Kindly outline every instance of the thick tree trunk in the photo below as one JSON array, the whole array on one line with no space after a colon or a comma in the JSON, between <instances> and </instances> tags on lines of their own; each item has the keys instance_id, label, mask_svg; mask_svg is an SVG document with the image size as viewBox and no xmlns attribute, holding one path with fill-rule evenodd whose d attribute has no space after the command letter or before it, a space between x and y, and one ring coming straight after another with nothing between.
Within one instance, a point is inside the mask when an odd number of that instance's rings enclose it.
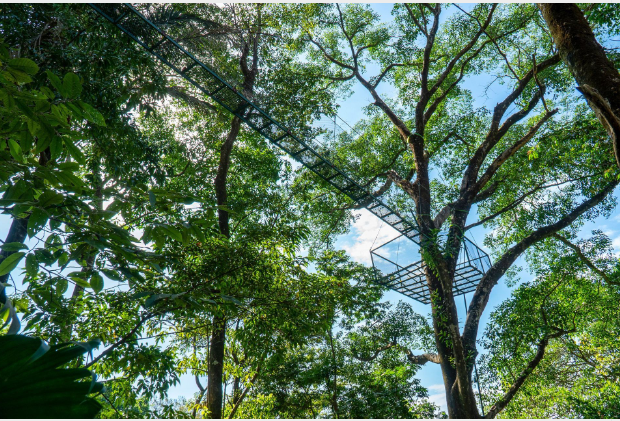
<instances>
[{"instance_id":1,"label":"thick tree trunk","mask_svg":"<svg viewBox=\"0 0 620 421\"><path fill-rule=\"evenodd\" d=\"M612 62L607 57L603 48L597 41L583 13L576 4L539 3L538 5L554 39L562 59L566 64L579 85L579 89L583 94L612 139L616 160L620 167L620 75Z\"/></svg>"},{"instance_id":2,"label":"thick tree trunk","mask_svg":"<svg viewBox=\"0 0 620 421\"><path fill-rule=\"evenodd\" d=\"M432 315L435 338L444 383L449 418L480 418L474 394L471 371L463 355L463 343L458 331L458 318L452 292L444 290L440 280L427 263L426 276L429 287L435 297L432 302Z\"/></svg>"}]
</instances>

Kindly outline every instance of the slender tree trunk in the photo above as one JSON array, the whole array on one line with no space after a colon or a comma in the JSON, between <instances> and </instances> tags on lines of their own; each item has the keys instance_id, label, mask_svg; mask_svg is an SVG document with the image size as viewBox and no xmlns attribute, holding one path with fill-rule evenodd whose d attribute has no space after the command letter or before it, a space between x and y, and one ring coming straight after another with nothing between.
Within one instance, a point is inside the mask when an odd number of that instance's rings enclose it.
<instances>
[{"instance_id":1,"label":"slender tree trunk","mask_svg":"<svg viewBox=\"0 0 620 421\"><path fill-rule=\"evenodd\" d=\"M92 186L94 190L94 199L93 203L95 208L100 212L103 208L103 202L102 195L103 183L101 173L101 158L95 149L93 154L92 167ZM70 314L66 325L61 331L61 340L67 342L71 340L75 323L76 317L74 317L73 311L80 297L83 295L84 287L76 284L68 303L70 310ZM92 270L98 251L95 247L90 246L88 256L86 259L86 265L82 268L81 272L87 272Z\"/></svg>"},{"instance_id":2,"label":"slender tree trunk","mask_svg":"<svg viewBox=\"0 0 620 421\"><path fill-rule=\"evenodd\" d=\"M226 330L226 318L222 315L216 315L213 319L213 327L208 365L207 408L211 418L218 419L222 419L223 388L222 388ZM218 206L227 207L227 188L226 181L230 164L230 158L233 145L239 133L241 122L240 117L234 117L231 124L231 128L227 137L221 148L220 161L217 174L215 180L215 187L217 202ZM229 214L225 209L221 208L218 211L218 221L220 233L226 237L230 237Z\"/></svg>"},{"instance_id":3,"label":"slender tree trunk","mask_svg":"<svg viewBox=\"0 0 620 421\"><path fill-rule=\"evenodd\" d=\"M580 90L612 139L616 160L620 167L620 75L612 62L608 59L603 48L597 41L583 13L576 4L540 3L538 5L553 37L562 59L566 64L579 85Z\"/></svg>"},{"instance_id":4,"label":"slender tree trunk","mask_svg":"<svg viewBox=\"0 0 620 421\"><path fill-rule=\"evenodd\" d=\"M211 339L211 343L209 359L208 372L207 399L207 406L210 418L217 419L222 419L223 390L222 384L223 382L223 371L225 343L226 329L226 321L224 317L220 316L215 316L213 320L213 329Z\"/></svg>"},{"instance_id":5,"label":"slender tree trunk","mask_svg":"<svg viewBox=\"0 0 620 421\"><path fill-rule=\"evenodd\" d=\"M215 315L213 321L213 331L208 368L209 372L207 390L207 405L211 418L221 419L222 415L223 392L222 387L226 329L225 316ZM242 120L236 116L232 120L230 132L221 148L220 160L215 181L215 191L218 206L223 207L218 209L218 221L220 233L226 237L230 237L229 214L225 208L228 204L227 197L227 185L226 181L230 165L230 159L233 145L239 133ZM244 45L242 49L239 64L244 77L243 92L248 98L252 98L254 85L258 71L258 46L261 23L260 5L258 11L258 32L242 41ZM252 55L251 66L248 66L248 57L251 51Z\"/></svg>"}]
</instances>

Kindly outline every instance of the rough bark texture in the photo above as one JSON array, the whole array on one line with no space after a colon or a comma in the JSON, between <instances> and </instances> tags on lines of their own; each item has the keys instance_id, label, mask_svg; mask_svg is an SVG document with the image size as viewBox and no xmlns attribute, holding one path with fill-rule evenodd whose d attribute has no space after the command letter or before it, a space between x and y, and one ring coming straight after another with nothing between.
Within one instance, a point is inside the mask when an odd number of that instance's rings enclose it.
<instances>
[{"instance_id":1,"label":"rough bark texture","mask_svg":"<svg viewBox=\"0 0 620 421\"><path fill-rule=\"evenodd\" d=\"M616 160L620 167L620 75L612 62L607 57L603 48L597 41L582 11L575 4L539 3L538 5L547 24L561 56L579 85L580 90L612 139Z\"/></svg>"},{"instance_id":2,"label":"rough bark texture","mask_svg":"<svg viewBox=\"0 0 620 421\"><path fill-rule=\"evenodd\" d=\"M224 317L220 316L215 316L213 320L213 328L212 332L209 356L208 373L207 398L207 407L210 418L217 419L222 419L223 387L222 389L223 379L223 371L225 344L226 328L226 321Z\"/></svg>"}]
</instances>

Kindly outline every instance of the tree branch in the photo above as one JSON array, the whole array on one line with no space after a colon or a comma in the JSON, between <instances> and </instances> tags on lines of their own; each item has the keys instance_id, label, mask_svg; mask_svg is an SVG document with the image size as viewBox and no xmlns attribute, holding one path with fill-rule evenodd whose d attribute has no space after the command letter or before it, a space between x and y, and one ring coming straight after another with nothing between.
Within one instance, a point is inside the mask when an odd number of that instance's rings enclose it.
<instances>
[{"instance_id":1,"label":"tree branch","mask_svg":"<svg viewBox=\"0 0 620 421\"><path fill-rule=\"evenodd\" d=\"M514 124L527 115L536 104L540 98L542 92L539 90L530 101L527 107L519 111L508 118L501 127L499 125L509 105L517 99L523 92L528 84L533 78L535 74L559 62L559 55L556 54L531 69L519 82L514 90L501 102L495 106L490 127L487 135L472 157L464 174L461 186L461 198L465 200L468 193L473 193L473 189L469 190L476 182L479 170L486 157L491 150L508 130Z\"/></svg>"},{"instance_id":2,"label":"tree branch","mask_svg":"<svg viewBox=\"0 0 620 421\"><path fill-rule=\"evenodd\" d=\"M189 94L183 89L177 86L171 86L166 88L166 93L172 97L179 99L185 102L202 113L207 114L211 112L216 112L218 111L216 107L210 103L197 98Z\"/></svg>"},{"instance_id":3,"label":"tree branch","mask_svg":"<svg viewBox=\"0 0 620 421\"><path fill-rule=\"evenodd\" d=\"M571 242L560 234L554 233L552 237L560 241L568 247L572 249L577 255L589 268L600 276L604 279L606 283L611 284L618 285L619 283L611 281L607 275L602 271L595 266L592 261L585 256L579 247Z\"/></svg>"},{"instance_id":4,"label":"tree branch","mask_svg":"<svg viewBox=\"0 0 620 421\"><path fill-rule=\"evenodd\" d=\"M567 227L587 211L602 202L615 188L620 182L620 180L615 180L606 186L598 193L578 206L570 213L554 223L540 228L534 231L508 250L487 272L480 281L473 296L469 307L463 332L463 340L470 349L475 349L475 342L481 316L487 304L491 291L498 281L514 262L527 248L540 241Z\"/></svg>"},{"instance_id":5,"label":"tree branch","mask_svg":"<svg viewBox=\"0 0 620 421\"><path fill-rule=\"evenodd\" d=\"M521 373L510 388L489 410L485 416L485 418L490 419L495 418L496 415L503 410L516 394L525 381L539 364L542 360L544 356L546 348L550 339L559 337L566 333L565 331L561 331L546 336L538 343L537 352L532 360L528 364L527 366Z\"/></svg>"},{"instance_id":6,"label":"tree branch","mask_svg":"<svg viewBox=\"0 0 620 421\"><path fill-rule=\"evenodd\" d=\"M530 129L527 134L510 147L503 151L489 166L483 175L479 179L474 188L474 192L477 194L488 182L491 178L504 163L530 141L538 131L542 125L550 119L553 115L557 113L558 109L546 113L541 120L532 127Z\"/></svg>"},{"instance_id":7,"label":"tree branch","mask_svg":"<svg viewBox=\"0 0 620 421\"><path fill-rule=\"evenodd\" d=\"M429 96L432 96L439 88L450 73L456 64L461 58L465 54L475 45L479 38L486 30L490 23L492 19L493 14L498 4L493 4L493 5L484 23L482 28L477 32L467 45L460 50L448 64L445 69L430 89L429 92Z\"/></svg>"},{"instance_id":8,"label":"tree branch","mask_svg":"<svg viewBox=\"0 0 620 421\"><path fill-rule=\"evenodd\" d=\"M232 419L237 411L240 405L244 399L247 394L249 390L255 382L258 377L260 369L260 366L250 381L251 382L247 385L232 409L228 417L228 419Z\"/></svg>"},{"instance_id":9,"label":"tree branch","mask_svg":"<svg viewBox=\"0 0 620 421\"><path fill-rule=\"evenodd\" d=\"M425 353L420 355L415 355L408 349L405 350L408 360L412 363L418 365L425 365L428 361L436 364L440 364L440 358L438 354Z\"/></svg>"}]
</instances>

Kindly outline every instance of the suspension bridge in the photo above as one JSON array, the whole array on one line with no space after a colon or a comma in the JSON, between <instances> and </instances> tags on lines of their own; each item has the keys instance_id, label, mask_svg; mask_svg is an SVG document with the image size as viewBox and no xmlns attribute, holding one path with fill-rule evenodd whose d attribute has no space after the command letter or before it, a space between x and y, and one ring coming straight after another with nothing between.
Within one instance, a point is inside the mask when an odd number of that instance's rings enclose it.
<instances>
[{"instance_id":1,"label":"suspension bridge","mask_svg":"<svg viewBox=\"0 0 620 421\"><path fill-rule=\"evenodd\" d=\"M424 264L421 259L405 265L390 260L389 246L396 240L405 240L419 246L420 236L415 219L396 211L359 182L351 173L329 160L317 140L302 138L270 115L224 79L214 70L196 57L168 34L128 3L120 4L108 3L90 4L91 7L153 56L205 95L212 99L309 170L350 199L355 204L366 209L399 233L400 237L370 251L378 282L415 300L428 304L430 299L424 276ZM458 295L473 291L481 278L491 265L488 255L466 237L460 252L455 276L454 294Z\"/></svg>"}]
</instances>

